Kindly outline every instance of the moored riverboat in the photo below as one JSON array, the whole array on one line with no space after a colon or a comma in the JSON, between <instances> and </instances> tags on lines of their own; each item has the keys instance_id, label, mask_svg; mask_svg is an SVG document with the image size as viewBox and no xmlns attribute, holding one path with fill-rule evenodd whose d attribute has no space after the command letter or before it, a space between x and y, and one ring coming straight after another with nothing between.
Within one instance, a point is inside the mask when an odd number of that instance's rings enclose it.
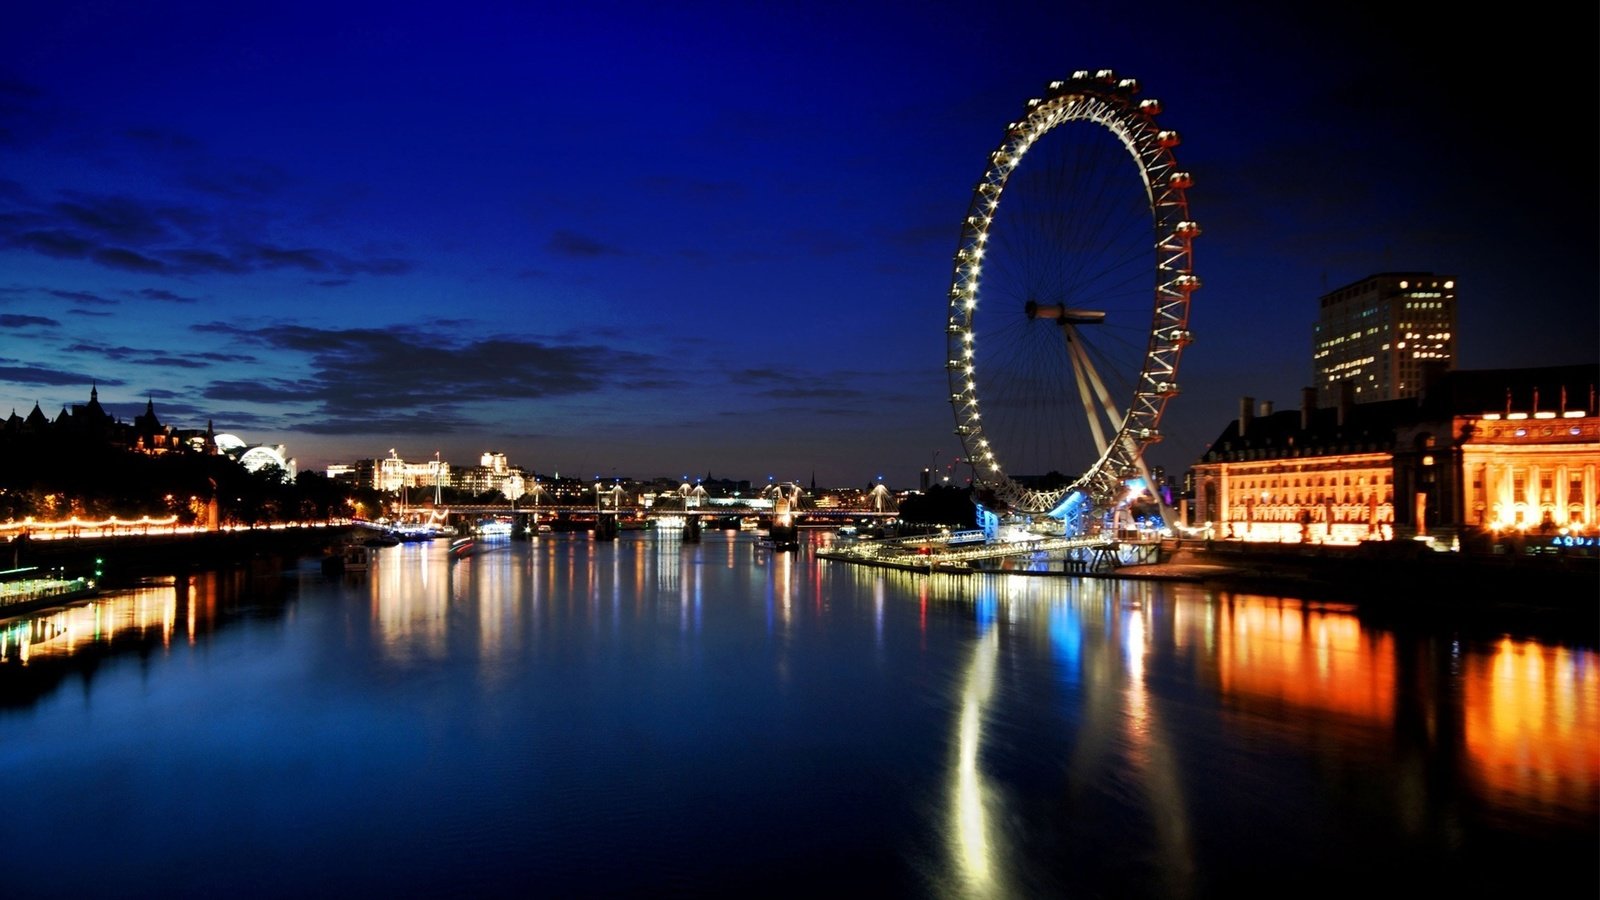
<instances>
[{"instance_id":1,"label":"moored riverboat","mask_svg":"<svg viewBox=\"0 0 1600 900\"><path fill-rule=\"evenodd\" d=\"M775 529L770 532L762 534L756 542L757 548L778 552L798 551L800 544L793 529Z\"/></svg>"},{"instance_id":2,"label":"moored riverboat","mask_svg":"<svg viewBox=\"0 0 1600 900\"><path fill-rule=\"evenodd\" d=\"M321 566L325 575L332 576L353 572L364 572L370 569L372 548L363 542L351 542L334 549L322 558Z\"/></svg>"},{"instance_id":3,"label":"moored riverboat","mask_svg":"<svg viewBox=\"0 0 1600 900\"><path fill-rule=\"evenodd\" d=\"M92 598L98 594L97 582L87 577L69 578L44 572L36 567L21 567L0 572L0 617L50 605Z\"/></svg>"}]
</instances>

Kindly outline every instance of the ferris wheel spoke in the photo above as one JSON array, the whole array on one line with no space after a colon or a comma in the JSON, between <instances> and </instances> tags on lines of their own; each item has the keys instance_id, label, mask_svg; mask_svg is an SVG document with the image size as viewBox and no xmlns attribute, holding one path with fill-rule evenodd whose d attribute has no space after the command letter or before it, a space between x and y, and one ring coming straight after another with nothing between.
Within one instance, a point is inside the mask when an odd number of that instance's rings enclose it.
<instances>
[{"instance_id":1,"label":"ferris wheel spoke","mask_svg":"<svg viewBox=\"0 0 1600 900\"><path fill-rule=\"evenodd\" d=\"M1085 417L1094 439L1098 454L1103 456L1109 447L1100 423L1100 411L1096 409L1091 385L1092 372L1082 350L1074 340L1071 329L1062 329L1074 373L1074 380L1077 386Z\"/></svg>"},{"instance_id":2,"label":"ferris wheel spoke","mask_svg":"<svg viewBox=\"0 0 1600 900\"><path fill-rule=\"evenodd\" d=\"M1079 385L1086 416L1094 432L1096 447L1102 457L1110 448L1110 442L1105 439L1101 427L1102 420L1119 430L1124 418L1080 337L1081 330L1068 328L1067 344L1075 378Z\"/></svg>"}]
</instances>

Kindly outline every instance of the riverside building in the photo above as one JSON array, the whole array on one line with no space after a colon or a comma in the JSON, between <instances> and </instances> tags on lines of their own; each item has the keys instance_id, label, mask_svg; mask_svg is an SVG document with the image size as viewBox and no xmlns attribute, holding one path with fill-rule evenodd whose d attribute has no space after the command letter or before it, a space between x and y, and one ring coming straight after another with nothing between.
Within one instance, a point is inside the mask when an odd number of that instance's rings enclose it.
<instances>
[{"instance_id":1,"label":"riverside building","mask_svg":"<svg viewBox=\"0 0 1600 900\"><path fill-rule=\"evenodd\" d=\"M1318 407L1315 388L1304 389L1299 410L1274 412L1269 405L1242 398L1239 418L1229 424L1194 469L1195 523L1217 539L1281 542L1337 543L1414 538L1455 546L1460 540L1514 534L1556 545L1593 546L1597 533L1597 494L1600 490L1600 365L1434 373L1417 398L1356 404L1348 385L1334 406Z\"/></svg>"}]
</instances>

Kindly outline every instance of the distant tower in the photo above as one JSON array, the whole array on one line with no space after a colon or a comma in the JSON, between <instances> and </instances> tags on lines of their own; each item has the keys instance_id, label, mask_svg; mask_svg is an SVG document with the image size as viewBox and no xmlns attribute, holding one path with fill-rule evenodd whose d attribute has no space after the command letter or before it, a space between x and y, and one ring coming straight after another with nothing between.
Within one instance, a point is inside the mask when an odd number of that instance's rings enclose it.
<instances>
[{"instance_id":1,"label":"distant tower","mask_svg":"<svg viewBox=\"0 0 1600 900\"><path fill-rule=\"evenodd\" d=\"M1384 273L1371 276L1321 296L1319 318L1313 328L1313 375L1320 406L1331 406L1339 400L1341 382L1350 382L1352 401L1359 403L1415 397L1422 392L1428 370L1454 370L1457 325L1455 277L1426 273Z\"/></svg>"}]
</instances>

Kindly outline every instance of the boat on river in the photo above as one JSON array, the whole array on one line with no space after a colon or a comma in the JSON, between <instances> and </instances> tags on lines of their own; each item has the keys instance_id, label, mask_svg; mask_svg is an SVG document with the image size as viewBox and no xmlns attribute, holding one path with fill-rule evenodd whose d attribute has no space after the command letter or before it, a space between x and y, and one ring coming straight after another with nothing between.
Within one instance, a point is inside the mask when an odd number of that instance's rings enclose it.
<instances>
[{"instance_id":1,"label":"boat on river","mask_svg":"<svg viewBox=\"0 0 1600 900\"><path fill-rule=\"evenodd\" d=\"M364 572L370 569L372 549L366 543L352 541L334 550L324 557L321 564L325 575L333 576L353 572Z\"/></svg>"},{"instance_id":2,"label":"boat on river","mask_svg":"<svg viewBox=\"0 0 1600 900\"><path fill-rule=\"evenodd\" d=\"M343 570L347 572L354 571L365 571L370 568L371 558L370 548L360 544L353 544L345 547L342 552Z\"/></svg>"},{"instance_id":3,"label":"boat on river","mask_svg":"<svg viewBox=\"0 0 1600 900\"><path fill-rule=\"evenodd\" d=\"M797 551L800 545L796 535L792 530L786 532L775 530L759 537L756 543L759 548L777 552Z\"/></svg>"},{"instance_id":4,"label":"boat on river","mask_svg":"<svg viewBox=\"0 0 1600 900\"><path fill-rule=\"evenodd\" d=\"M489 539L498 538L507 538L511 536L513 531L513 522L508 518L492 518L479 523L476 529L478 536Z\"/></svg>"}]
</instances>

